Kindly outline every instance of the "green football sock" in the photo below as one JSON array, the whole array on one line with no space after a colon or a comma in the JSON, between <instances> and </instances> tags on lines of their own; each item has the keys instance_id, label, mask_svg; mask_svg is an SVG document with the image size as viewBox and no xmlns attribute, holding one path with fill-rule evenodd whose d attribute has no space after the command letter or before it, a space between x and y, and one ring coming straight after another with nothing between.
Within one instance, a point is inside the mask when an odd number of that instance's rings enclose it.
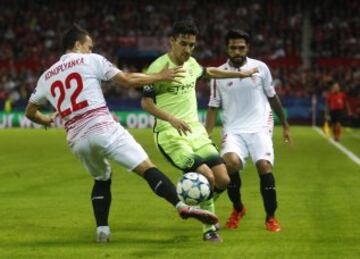
<instances>
[{"instance_id":1,"label":"green football sock","mask_svg":"<svg viewBox=\"0 0 360 259\"><path fill-rule=\"evenodd\" d=\"M212 198L210 199L200 203L200 208L210 212L215 213L214 199ZM214 225L203 224L203 233L205 233L211 230L215 231L216 229Z\"/></svg>"}]
</instances>

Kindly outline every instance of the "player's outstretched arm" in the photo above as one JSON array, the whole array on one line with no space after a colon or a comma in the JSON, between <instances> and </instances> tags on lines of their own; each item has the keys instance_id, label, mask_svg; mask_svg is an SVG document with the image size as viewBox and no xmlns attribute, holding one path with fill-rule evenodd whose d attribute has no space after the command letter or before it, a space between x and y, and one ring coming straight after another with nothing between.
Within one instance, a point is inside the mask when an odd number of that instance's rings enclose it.
<instances>
[{"instance_id":1,"label":"player's outstretched arm","mask_svg":"<svg viewBox=\"0 0 360 259\"><path fill-rule=\"evenodd\" d=\"M206 123L205 125L207 132L209 136L211 135L213 130L215 126L216 121L216 117L218 108L214 107L208 107L208 109L206 119Z\"/></svg>"},{"instance_id":2,"label":"player's outstretched arm","mask_svg":"<svg viewBox=\"0 0 360 259\"><path fill-rule=\"evenodd\" d=\"M39 106L31 102L29 102L26 108L25 112L25 116L32 121L38 124L40 124L46 127L50 126L54 121L55 117L59 114L56 112L55 112L49 115L46 115L40 112L39 110Z\"/></svg>"},{"instance_id":3,"label":"player's outstretched arm","mask_svg":"<svg viewBox=\"0 0 360 259\"><path fill-rule=\"evenodd\" d=\"M143 97L141 101L141 105L143 109L151 114L157 118L169 122L172 126L178 130L180 136L181 135L186 135L188 131L189 132L191 133L191 129L189 125L184 121L175 117L172 115L160 109L155 103L152 98L148 97Z\"/></svg>"},{"instance_id":4,"label":"player's outstretched arm","mask_svg":"<svg viewBox=\"0 0 360 259\"><path fill-rule=\"evenodd\" d=\"M256 67L248 70L242 71L230 71L221 69L214 67L207 67L206 70L206 76L210 78L244 78L252 76L253 74L258 72L258 68Z\"/></svg>"},{"instance_id":5,"label":"player's outstretched arm","mask_svg":"<svg viewBox=\"0 0 360 259\"><path fill-rule=\"evenodd\" d=\"M158 73L148 74L140 73L120 72L115 75L111 80L121 85L127 87L134 87L134 88L143 86L148 84L152 84L159 81L173 81L178 82L177 79L183 77L185 70L180 66L170 69L166 67Z\"/></svg>"}]
</instances>

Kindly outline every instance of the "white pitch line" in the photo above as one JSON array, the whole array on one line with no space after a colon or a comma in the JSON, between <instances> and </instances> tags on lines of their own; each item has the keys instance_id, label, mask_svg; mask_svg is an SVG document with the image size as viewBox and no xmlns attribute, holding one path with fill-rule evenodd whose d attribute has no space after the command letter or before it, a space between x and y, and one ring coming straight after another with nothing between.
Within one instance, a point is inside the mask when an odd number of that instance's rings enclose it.
<instances>
[{"instance_id":1,"label":"white pitch line","mask_svg":"<svg viewBox=\"0 0 360 259\"><path fill-rule=\"evenodd\" d=\"M360 158L348 149L339 143L335 141L331 138L326 137L322 130L317 127L313 126L313 129L317 132L322 136L327 139L328 139L329 142L345 154L354 162L358 165L360 166Z\"/></svg>"}]
</instances>

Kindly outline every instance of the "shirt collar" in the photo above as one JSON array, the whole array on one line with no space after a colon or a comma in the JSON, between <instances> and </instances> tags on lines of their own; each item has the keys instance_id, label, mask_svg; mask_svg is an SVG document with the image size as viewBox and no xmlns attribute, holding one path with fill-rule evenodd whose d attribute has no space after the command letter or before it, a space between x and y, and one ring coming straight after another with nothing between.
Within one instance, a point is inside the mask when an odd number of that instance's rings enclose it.
<instances>
[{"instance_id":1,"label":"shirt collar","mask_svg":"<svg viewBox=\"0 0 360 259\"><path fill-rule=\"evenodd\" d=\"M248 57L246 57L246 61L244 65L239 67L240 68L237 68L231 65L230 60L231 59L227 59L226 63L226 67L231 70L241 70L241 68L247 64L248 64L249 60L248 61Z\"/></svg>"}]
</instances>

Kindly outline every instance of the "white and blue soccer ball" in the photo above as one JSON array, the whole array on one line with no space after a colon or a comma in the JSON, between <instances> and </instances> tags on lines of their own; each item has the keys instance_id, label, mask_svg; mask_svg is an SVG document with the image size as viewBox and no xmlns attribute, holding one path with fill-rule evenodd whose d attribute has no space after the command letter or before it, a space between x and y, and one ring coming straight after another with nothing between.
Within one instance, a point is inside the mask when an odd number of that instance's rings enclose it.
<instances>
[{"instance_id":1,"label":"white and blue soccer ball","mask_svg":"<svg viewBox=\"0 0 360 259\"><path fill-rule=\"evenodd\" d=\"M177 184L177 192L179 199L188 205L197 205L201 202L205 200L210 196L211 190L210 185L206 177L200 174L194 172L190 172L183 175Z\"/></svg>"}]
</instances>

